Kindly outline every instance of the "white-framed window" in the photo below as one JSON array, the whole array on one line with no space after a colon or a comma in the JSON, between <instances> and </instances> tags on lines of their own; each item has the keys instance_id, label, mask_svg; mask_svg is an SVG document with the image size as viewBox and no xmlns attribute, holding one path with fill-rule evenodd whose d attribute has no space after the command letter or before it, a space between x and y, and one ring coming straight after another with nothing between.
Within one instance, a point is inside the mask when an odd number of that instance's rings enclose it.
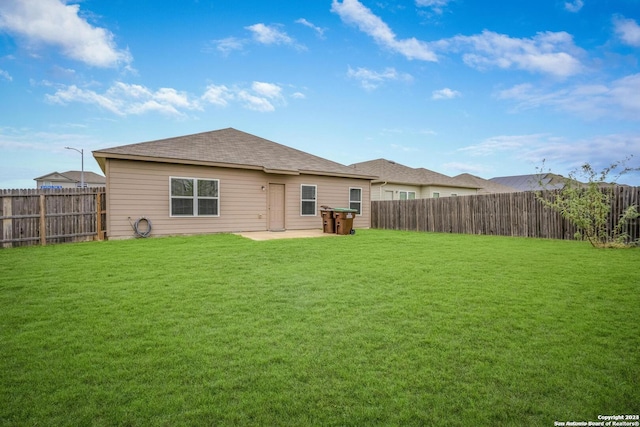
<instances>
[{"instance_id":1,"label":"white-framed window","mask_svg":"<svg viewBox=\"0 0 640 427\"><path fill-rule=\"evenodd\" d=\"M317 185L311 185L301 184L301 216L316 216Z\"/></svg>"},{"instance_id":2,"label":"white-framed window","mask_svg":"<svg viewBox=\"0 0 640 427\"><path fill-rule=\"evenodd\" d=\"M207 179L174 177L170 177L170 216L174 217L179 216L219 216L219 179Z\"/></svg>"},{"instance_id":3,"label":"white-framed window","mask_svg":"<svg viewBox=\"0 0 640 427\"><path fill-rule=\"evenodd\" d=\"M440 193L438 192L433 192L432 195L433 198L438 198L440 197Z\"/></svg>"},{"instance_id":4,"label":"white-framed window","mask_svg":"<svg viewBox=\"0 0 640 427\"><path fill-rule=\"evenodd\" d=\"M399 194L400 200L414 200L416 197L416 192L414 191L400 191Z\"/></svg>"},{"instance_id":5,"label":"white-framed window","mask_svg":"<svg viewBox=\"0 0 640 427\"><path fill-rule=\"evenodd\" d=\"M451 195L452 197L456 197L459 195L456 193L452 193Z\"/></svg>"},{"instance_id":6,"label":"white-framed window","mask_svg":"<svg viewBox=\"0 0 640 427\"><path fill-rule=\"evenodd\" d=\"M357 214L361 214L362 210L362 188L357 188L353 187L349 189L349 208L357 210Z\"/></svg>"}]
</instances>

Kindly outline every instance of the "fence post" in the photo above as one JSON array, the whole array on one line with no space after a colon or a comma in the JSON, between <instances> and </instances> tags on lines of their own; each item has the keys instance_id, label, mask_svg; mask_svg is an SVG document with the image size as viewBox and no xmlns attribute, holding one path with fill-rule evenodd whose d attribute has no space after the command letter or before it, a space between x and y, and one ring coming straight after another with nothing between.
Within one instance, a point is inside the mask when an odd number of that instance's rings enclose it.
<instances>
[{"instance_id":1,"label":"fence post","mask_svg":"<svg viewBox=\"0 0 640 427\"><path fill-rule=\"evenodd\" d=\"M13 232L12 209L12 197L7 193L3 198L3 234L2 238L4 241L3 248L11 248L13 245Z\"/></svg>"},{"instance_id":2,"label":"fence post","mask_svg":"<svg viewBox=\"0 0 640 427\"><path fill-rule=\"evenodd\" d=\"M104 240L104 233L102 230L102 194L99 190L96 194L96 224L97 240Z\"/></svg>"},{"instance_id":3,"label":"fence post","mask_svg":"<svg viewBox=\"0 0 640 427\"><path fill-rule=\"evenodd\" d=\"M40 212L40 244L45 247L46 244L46 211L45 194L40 194L39 198Z\"/></svg>"}]
</instances>

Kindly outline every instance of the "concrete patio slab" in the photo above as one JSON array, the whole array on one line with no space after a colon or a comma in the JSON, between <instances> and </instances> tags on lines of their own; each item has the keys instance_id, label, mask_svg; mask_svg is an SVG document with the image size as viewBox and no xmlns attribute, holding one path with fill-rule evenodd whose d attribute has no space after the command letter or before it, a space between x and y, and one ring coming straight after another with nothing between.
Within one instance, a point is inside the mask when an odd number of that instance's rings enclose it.
<instances>
[{"instance_id":1,"label":"concrete patio slab","mask_svg":"<svg viewBox=\"0 0 640 427\"><path fill-rule=\"evenodd\" d=\"M233 233L243 237L258 241L278 239L297 238L333 237L339 236L337 234L329 233L323 233L323 229L311 229L307 230L296 230L274 231L267 231L247 232Z\"/></svg>"}]
</instances>

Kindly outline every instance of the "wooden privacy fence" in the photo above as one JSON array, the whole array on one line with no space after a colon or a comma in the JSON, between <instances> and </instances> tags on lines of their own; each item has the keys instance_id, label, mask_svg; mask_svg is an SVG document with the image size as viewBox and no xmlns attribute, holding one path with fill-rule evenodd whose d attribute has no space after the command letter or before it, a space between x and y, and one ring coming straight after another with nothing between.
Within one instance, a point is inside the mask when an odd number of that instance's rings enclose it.
<instances>
[{"instance_id":1,"label":"wooden privacy fence","mask_svg":"<svg viewBox=\"0 0 640 427\"><path fill-rule=\"evenodd\" d=\"M471 234L496 235L563 239L573 239L577 228L558 213L546 207L538 200L534 192L516 192L469 196L409 200L379 201L372 201L372 228ZM612 188L612 208L609 220L609 227L613 227L624 210L632 204L640 208L640 187L618 187ZM624 230L632 241L640 239L640 221L637 219L630 222ZM542 192L544 198L554 197L554 191Z\"/></svg>"},{"instance_id":2,"label":"wooden privacy fence","mask_svg":"<svg viewBox=\"0 0 640 427\"><path fill-rule=\"evenodd\" d=\"M0 247L4 248L51 243L57 243L104 239L106 222L105 189L101 187L91 188L7 190L0 190Z\"/></svg>"}]
</instances>

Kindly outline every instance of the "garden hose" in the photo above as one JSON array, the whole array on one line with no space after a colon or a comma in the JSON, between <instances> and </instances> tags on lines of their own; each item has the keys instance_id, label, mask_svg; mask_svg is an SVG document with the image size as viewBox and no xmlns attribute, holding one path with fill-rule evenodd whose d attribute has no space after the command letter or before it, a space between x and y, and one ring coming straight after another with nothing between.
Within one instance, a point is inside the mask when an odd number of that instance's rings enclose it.
<instances>
[{"instance_id":1,"label":"garden hose","mask_svg":"<svg viewBox=\"0 0 640 427\"><path fill-rule=\"evenodd\" d=\"M152 224L150 220L144 216L137 219L132 225L130 221L130 225L131 224L134 231L137 236L145 238L148 237L151 233L152 228ZM145 221L147 225L146 230L142 231L140 228L140 223Z\"/></svg>"}]
</instances>

